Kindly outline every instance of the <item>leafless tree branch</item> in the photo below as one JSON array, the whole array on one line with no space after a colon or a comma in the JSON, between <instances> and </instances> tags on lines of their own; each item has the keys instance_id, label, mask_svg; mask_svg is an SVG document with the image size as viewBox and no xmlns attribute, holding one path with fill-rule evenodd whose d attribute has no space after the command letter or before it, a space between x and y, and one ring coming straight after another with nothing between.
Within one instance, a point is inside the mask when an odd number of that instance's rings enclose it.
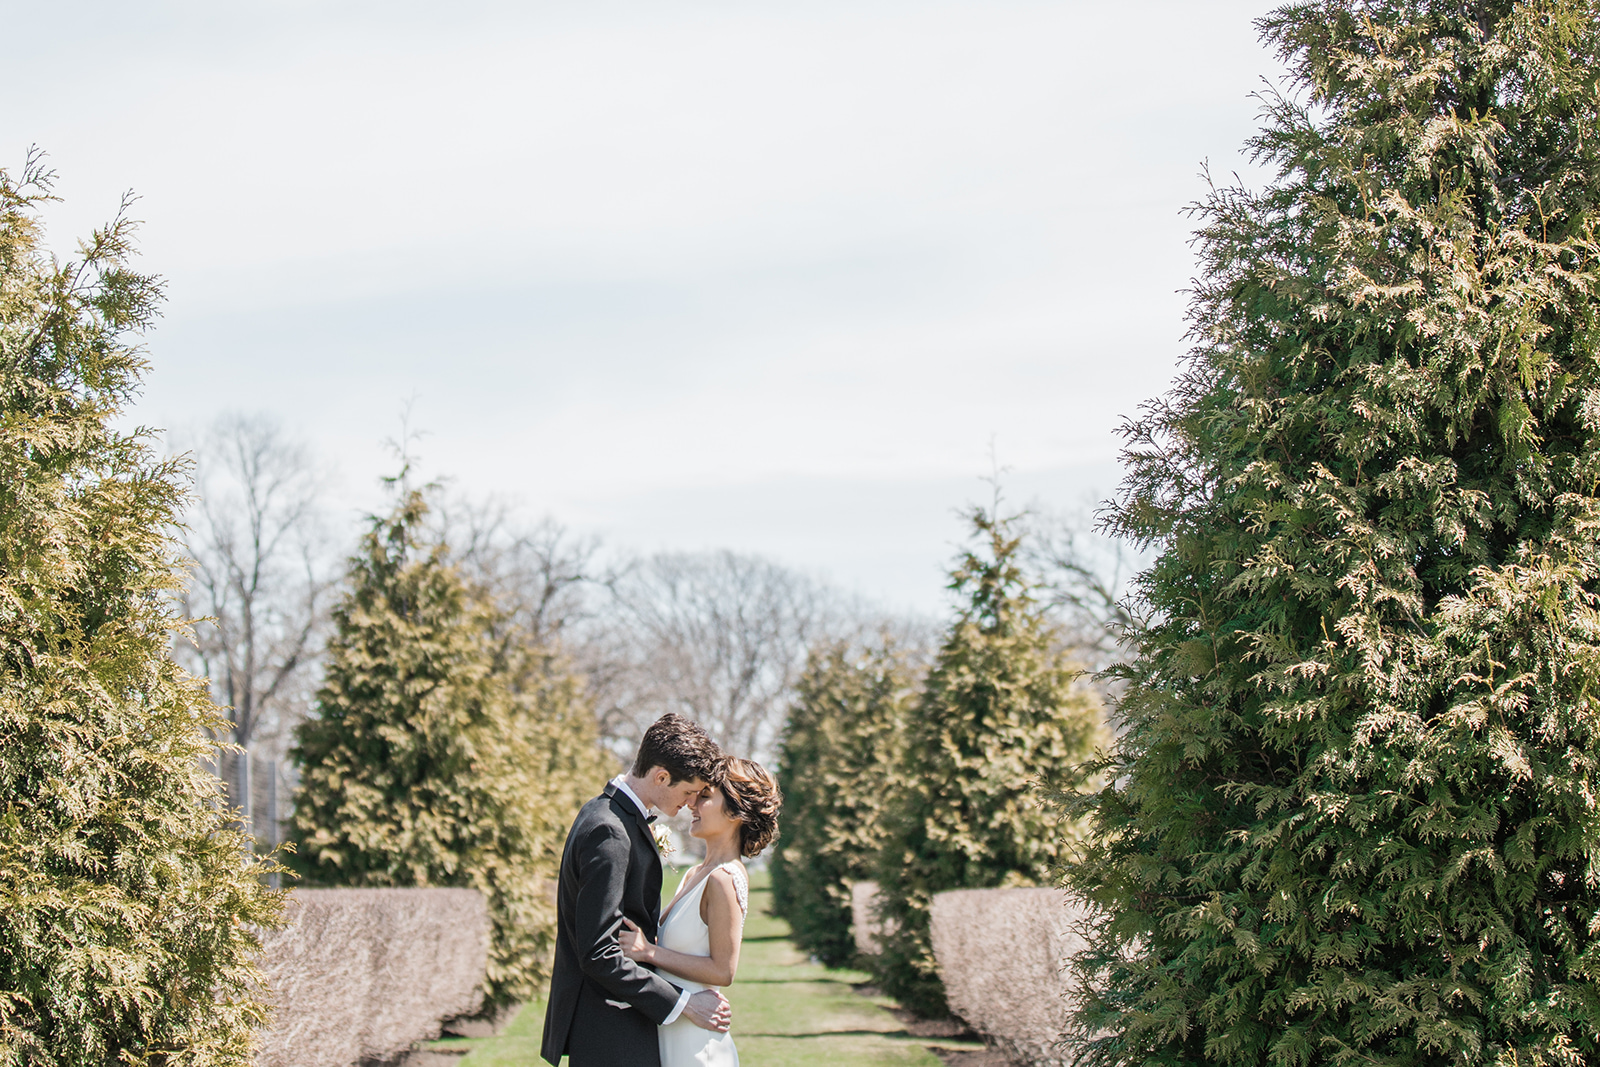
<instances>
[{"instance_id":1,"label":"leafless tree branch","mask_svg":"<svg viewBox=\"0 0 1600 1067\"><path fill-rule=\"evenodd\" d=\"M1131 581L1144 561L1125 544L1096 533L1089 515L1055 515L1035 511L1032 536L1026 540L1030 571L1039 577L1041 599L1059 621L1063 642L1074 651L1085 668L1097 674L1125 660L1130 651L1128 638L1135 619L1129 595Z\"/></svg>"},{"instance_id":2,"label":"leafless tree branch","mask_svg":"<svg viewBox=\"0 0 1600 1067\"><path fill-rule=\"evenodd\" d=\"M810 644L843 625L846 615L833 591L805 576L758 557L721 551L701 553L664 553L637 560L609 576L599 614L588 627L578 656L594 694L604 733L626 748L660 714L674 710L697 719L728 750L758 759L769 759Z\"/></svg>"},{"instance_id":3,"label":"leafless tree branch","mask_svg":"<svg viewBox=\"0 0 1600 1067\"><path fill-rule=\"evenodd\" d=\"M182 608L196 620L193 645L180 645L175 652L196 673L207 677L232 726L231 741L247 749L264 745L275 759L287 743L288 733L308 711L315 663L332 582L321 519L321 482L304 446L287 438L276 422L261 416L224 415L205 433L196 449L196 503L183 537L192 565ZM228 775L235 798L248 812L250 800L235 774Z\"/></svg>"}]
</instances>

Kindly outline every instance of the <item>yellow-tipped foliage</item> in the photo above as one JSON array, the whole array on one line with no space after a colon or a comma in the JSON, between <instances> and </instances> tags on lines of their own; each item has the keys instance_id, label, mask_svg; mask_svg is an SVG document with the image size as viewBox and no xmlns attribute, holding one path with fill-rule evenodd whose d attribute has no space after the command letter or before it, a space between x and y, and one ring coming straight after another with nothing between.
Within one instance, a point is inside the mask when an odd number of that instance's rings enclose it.
<instances>
[{"instance_id":1,"label":"yellow-tipped foliage","mask_svg":"<svg viewBox=\"0 0 1600 1067\"><path fill-rule=\"evenodd\" d=\"M536 997L549 973L554 931L553 885L567 823L606 777L591 717L557 658L498 639L494 607L474 595L424 524L429 509L422 491L406 491L390 515L376 518L349 566L347 594L338 606L314 716L299 727L294 757L302 770L291 835L298 847L295 865L314 883L352 886L456 886L477 888L488 898L493 930L486 992L492 1005Z\"/></svg>"},{"instance_id":2,"label":"yellow-tipped foliage","mask_svg":"<svg viewBox=\"0 0 1600 1067\"><path fill-rule=\"evenodd\" d=\"M1189 366L1172 389L1129 427L1129 476L1112 528L1155 550L1119 717L1127 725L1103 790L1086 807L1098 833L1071 880L1100 913L1079 973L1087 993L1077 1029L1087 1064L1237 1067L1500 1065L1546 1067L1600 1063L1600 356L1600 7L1587 0L1328 0L1287 5L1259 24L1288 65L1299 99L1271 97L1255 150L1279 172L1265 189L1218 188L1205 204Z\"/></svg>"},{"instance_id":3,"label":"yellow-tipped foliage","mask_svg":"<svg viewBox=\"0 0 1600 1067\"><path fill-rule=\"evenodd\" d=\"M131 269L131 224L122 216L81 245L77 259L57 263L41 246L37 211L49 195L49 175L32 159L18 180L0 170L0 1066L97 1067L117 1063L241 1067L251 1062L255 1030L267 1017L254 989L257 942L249 928L278 922L280 901L262 886L260 865L221 802L217 780L204 769L210 733L226 726L204 688L171 661L176 550L168 536L184 504L187 479L181 463L161 460L147 431L114 430L147 365L131 338L153 319L159 298L158 281Z\"/></svg>"}]
</instances>

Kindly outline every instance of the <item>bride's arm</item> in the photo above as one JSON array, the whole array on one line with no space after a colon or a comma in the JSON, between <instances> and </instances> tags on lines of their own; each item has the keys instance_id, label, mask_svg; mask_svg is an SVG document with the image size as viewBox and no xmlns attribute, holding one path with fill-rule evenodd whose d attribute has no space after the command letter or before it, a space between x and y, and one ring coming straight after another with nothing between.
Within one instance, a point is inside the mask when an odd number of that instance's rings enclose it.
<instances>
[{"instance_id":1,"label":"bride's arm","mask_svg":"<svg viewBox=\"0 0 1600 1067\"><path fill-rule=\"evenodd\" d=\"M742 934L742 914L731 875L721 870L712 873L701 899L701 914L708 927L711 956L689 955L649 943L630 921L621 938L623 952L631 959L653 965L689 980L715 986L725 986L732 983L737 970Z\"/></svg>"}]
</instances>

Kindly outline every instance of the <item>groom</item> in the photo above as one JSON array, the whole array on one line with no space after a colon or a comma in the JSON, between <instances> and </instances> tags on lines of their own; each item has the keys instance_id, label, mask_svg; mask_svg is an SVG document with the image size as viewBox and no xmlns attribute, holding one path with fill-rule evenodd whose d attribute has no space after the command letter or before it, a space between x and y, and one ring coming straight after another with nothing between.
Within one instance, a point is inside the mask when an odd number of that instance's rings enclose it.
<instances>
[{"instance_id":1,"label":"groom","mask_svg":"<svg viewBox=\"0 0 1600 1067\"><path fill-rule=\"evenodd\" d=\"M660 857L651 829L649 807L671 816L703 790L721 753L695 722L670 713L657 720L645 733L631 771L614 779L581 810L567 837L558 880L556 951L541 1054L553 1066L566 1054L570 1067L659 1067L657 1027L684 1016L703 1029L727 1032L731 1010L719 991L705 990L691 994L623 955L617 935L625 917L633 922L654 942L658 933L662 876Z\"/></svg>"}]
</instances>

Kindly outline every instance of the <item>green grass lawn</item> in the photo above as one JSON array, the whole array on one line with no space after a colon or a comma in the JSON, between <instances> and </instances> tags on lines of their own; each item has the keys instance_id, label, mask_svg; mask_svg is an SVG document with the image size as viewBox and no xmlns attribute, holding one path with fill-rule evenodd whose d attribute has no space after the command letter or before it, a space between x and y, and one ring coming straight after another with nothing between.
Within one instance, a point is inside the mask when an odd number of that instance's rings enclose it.
<instances>
[{"instance_id":1,"label":"green grass lawn","mask_svg":"<svg viewBox=\"0 0 1600 1067\"><path fill-rule=\"evenodd\" d=\"M885 1007L892 1001L860 995L851 987L869 980L862 972L829 969L808 961L788 939L788 925L767 915L771 900L765 871L755 873L737 981L726 991L733 1007L733 1032L744 1067L804 1067L824 1062L830 1067L941 1067L930 1047L971 1050L983 1047L977 1043L912 1037ZM503 1033L491 1039L436 1041L429 1048L471 1048L460 1067L532 1067L543 1062L538 1055L544 1012L543 1002L527 1004ZM670 873L664 895L669 900L677 881Z\"/></svg>"}]
</instances>

